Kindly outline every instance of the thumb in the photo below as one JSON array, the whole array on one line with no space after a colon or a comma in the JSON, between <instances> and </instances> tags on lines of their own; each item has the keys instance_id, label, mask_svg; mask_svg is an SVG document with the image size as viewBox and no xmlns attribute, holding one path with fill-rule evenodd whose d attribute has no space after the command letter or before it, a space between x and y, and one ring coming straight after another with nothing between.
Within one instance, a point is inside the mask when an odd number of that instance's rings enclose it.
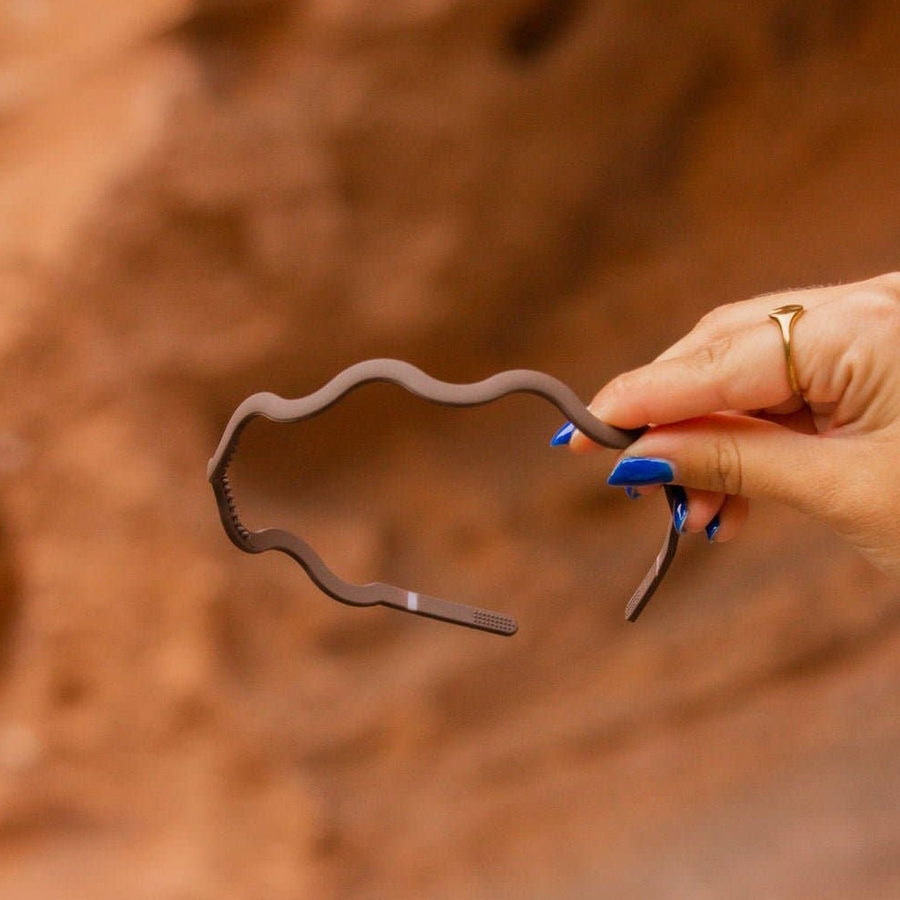
<instances>
[{"instance_id":1,"label":"thumb","mask_svg":"<svg viewBox=\"0 0 900 900\"><path fill-rule=\"evenodd\" d=\"M636 483L634 469L640 477L642 465L631 460L648 459L670 464L671 478L663 465L657 465L657 475L652 475L653 465L643 468L651 473L649 482L671 481L688 487L751 498L766 497L791 506L811 516L836 524L841 505L835 505L835 492L848 472L858 468L847 464L858 450L847 445L850 439L798 432L766 420L740 415L717 414L710 416L652 428L628 448L609 478L612 484Z\"/></svg>"}]
</instances>

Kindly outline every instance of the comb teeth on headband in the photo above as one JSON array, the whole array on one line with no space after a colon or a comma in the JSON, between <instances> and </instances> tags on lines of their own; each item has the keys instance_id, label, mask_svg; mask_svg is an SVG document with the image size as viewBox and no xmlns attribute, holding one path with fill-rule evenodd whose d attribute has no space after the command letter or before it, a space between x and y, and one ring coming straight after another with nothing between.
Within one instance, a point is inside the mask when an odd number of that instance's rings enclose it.
<instances>
[{"instance_id":1,"label":"comb teeth on headband","mask_svg":"<svg viewBox=\"0 0 900 900\"><path fill-rule=\"evenodd\" d=\"M583 433L596 442L611 449L625 449L637 438L643 430L624 431L596 419L568 386L549 375L531 370L509 370L472 384L455 384L439 381L406 362L388 359L363 361L344 370L316 392L298 399L287 399L268 392L254 394L242 402L232 416L208 465L207 474L215 495L223 527L230 540L243 552L258 553L276 549L299 563L319 589L340 602L356 606L381 605L498 634L511 635L518 629L515 620L506 614L449 601L379 582L362 585L346 582L336 575L309 544L290 532L279 529L250 530L241 522L227 472L243 428L258 415L278 423L296 423L325 411L357 387L374 382L389 382L427 401L453 407L481 406L515 393L533 394L553 404ZM677 549L678 533L671 523L663 546L626 608L626 618L634 622L661 582ZM666 495L670 508L675 501L667 486Z\"/></svg>"}]
</instances>

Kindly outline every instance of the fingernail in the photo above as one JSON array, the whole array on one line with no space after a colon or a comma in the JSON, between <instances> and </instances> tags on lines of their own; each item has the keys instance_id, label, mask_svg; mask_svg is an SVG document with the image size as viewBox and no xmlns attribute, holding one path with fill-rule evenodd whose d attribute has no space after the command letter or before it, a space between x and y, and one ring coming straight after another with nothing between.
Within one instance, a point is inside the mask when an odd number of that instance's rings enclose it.
<instances>
[{"instance_id":1,"label":"fingernail","mask_svg":"<svg viewBox=\"0 0 900 900\"><path fill-rule=\"evenodd\" d=\"M612 486L621 486L630 485L634 486L669 483L674 480L674 472L671 464L665 460L645 457L625 457L620 460L612 471L608 479L608 484Z\"/></svg>"},{"instance_id":2,"label":"fingernail","mask_svg":"<svg viewBox=\"0 0 900 900\"><path fill-rule=\"evenodd\" d=\"M709 542L712 543L720 527L719 515L717 513L704 529Z\"/></svg>"},{"instance_id":3,"label":"fingernail","mask_svg":"<svg viewBox=\"0 0 900 900\"><path fill-rule=\"evenodd\" d=\"M632 500L639 500L642 496L639 490L629 484L624 490L627 497Z\"/></svg>"},{"instance_id":4,"label":"fingernail","mask_svg":"<svg viewBox=\"0 0 900 900\"><path fill-rule=\"evenodd\" d=\"M569 444L570 441L575 431L575 426L570 422L566 422L553 436L550 442L550 446L560 446Z\"/></svg>"},{"instance_id":5,"label":"fingernail","mask_svg":"<svg viewBox=\"0 0 900 900\"><path fill-rule=\"evenodd\" d=\"M673 523L676 531L681 535L684 531L685 525L688 514L687 496L682 488L675 486L670 490L677 494L677 499L672 507Z\"/></svg>"}]
</instances>

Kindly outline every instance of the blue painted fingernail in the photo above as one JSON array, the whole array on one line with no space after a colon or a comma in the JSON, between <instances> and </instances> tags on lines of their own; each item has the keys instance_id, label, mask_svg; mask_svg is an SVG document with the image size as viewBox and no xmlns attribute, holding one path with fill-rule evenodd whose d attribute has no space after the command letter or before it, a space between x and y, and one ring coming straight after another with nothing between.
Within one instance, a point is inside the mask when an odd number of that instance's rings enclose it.
<instances>
[{"instance_id":1,"label":"blue painted fingernail","mask_svg":"<svg viewBox=\"0 0 900 900\"><path fill-rule=\"evenodd\" d=\"M570 441L575 431L575 427L571 422L567 422L553 436L550 443L551 446L560 446L569 444Z\"/></svg>"},{"instance_id":2,"label":"blue painted fingernail","mask_svg":"<svg viewBox=\"0 0 900 900\"><path fill-rule=\"evenodd\" d=\"M719 515L717 513L704 529L709 542L713 542L716 535L720 527Z\"/></svg>"},{"instance_id":3,"label":"blue painted fingernail","mask_svg":"<svg viewBox=\"0 0 900 900\"><path fill-rule=\"evenodd\" d=\"M639 500L642 496L639 490L629 484L624 490L627 497L632 500Z\"/></svg>"},{"instance_id":4,"label":"blue painted fingernail","mask_svg":"<svg viewBox=\"0 0 900 900\"><path fill-rule=\"evenodd\" d=\"M673 523L676 531L681 535L684 531L685 525L688 514L687 496L684 490L676 485L671 488L673 493L677 494L677 498L672 508Z\"/></svg>"},{"instance_id":5,"label":"blue painted fingernail","mask_svg":"<svg viewBox=\"0 0 900 900\"><path fill-rule=\"evenodd\" d=\"M665 460L645 457L625 457L620 460L612 471L608 479L608 484L612 486L621 486L630 485L634 486L669 483L674 480L674 472L671 464Z\"/></svg>"}]
</instances>

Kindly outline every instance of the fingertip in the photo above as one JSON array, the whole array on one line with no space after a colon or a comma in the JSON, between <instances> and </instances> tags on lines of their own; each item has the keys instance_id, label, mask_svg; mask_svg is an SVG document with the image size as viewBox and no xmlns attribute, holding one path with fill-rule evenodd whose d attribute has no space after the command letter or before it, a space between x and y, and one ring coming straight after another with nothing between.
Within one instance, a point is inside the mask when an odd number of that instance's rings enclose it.
<instances>
[{"instance_id":1,"label":"fingertip","mask_svg":"<svg viewBox=\"0 0 900 900\"><path fill-rule=\"evenodd\" d=\"M599 445L576 429L572 433L568 446L573 452L581 454L592 452L599 449Z\"/></svg>"},{"instance_id":2,"label":"fingertip","mask_svg":"<svg viewBox=\"0 0 900 900\"><path fill-rule=\"evenodd\" d=\"M725 497L720 493L691 488L687 490L687 498L689 514L685 524L685 531L692 533L703 532L722 507Z\"/></svg>"},{"instance_id":3,"label":"fingertip","mask_svg":"<svg viewBox=\"0 0 900 900\"><path fill-rule=\"evenodd\" d=\"M628 429L642 427L650 421L643 401L646 391L646 374L653 371L649 365L620 374L607 383L595 396L589 405L589 411L597 418L606 423L621 428Z\"/></svg>"}]
</instances>

